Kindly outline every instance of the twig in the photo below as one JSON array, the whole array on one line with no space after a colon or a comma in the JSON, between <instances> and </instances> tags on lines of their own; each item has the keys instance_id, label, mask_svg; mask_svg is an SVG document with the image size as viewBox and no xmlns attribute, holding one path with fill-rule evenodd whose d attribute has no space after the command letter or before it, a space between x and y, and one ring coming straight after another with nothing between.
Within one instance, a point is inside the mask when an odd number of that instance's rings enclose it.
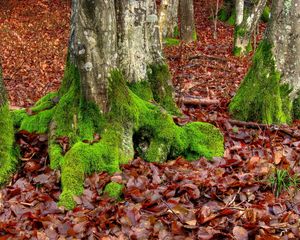
<instances>
[{"instance_id":1,"label":"twig","mask_svg":"<svg viewBox=\"0 0 300 240\"><path fill-rule=\"evenodd\" d=\"M186 224L185 223L177 213L175 212L174 211L169 205L167 202L162 199L161 200L167 207L179 220L182 224Z\"/></svg>"},{"instance_id":2,"label":"twig","mask_svg":"<svg viewBox=\"0 0 300 240\"><path fill-rule=\"evenodd\" d=\"M279 131L284 133L292 137L296 138L300 138L300 133L295 132L295 131L280 127L281 126L273 125L264 124L253 122L246 122L237 120L229 119L228 122L234 125L240 126L248 128L259 129L269 129L275 131ZM273 129L271 128L272 126L273 128Z\"/></svg>"},{"instance_id":3,"label":"twig","mask_svg":"<svg viewBox=\"0 0 300 240\"><path fill-rule=\"evenodd\" d=\"M200 54L196 54L198 55L195 55L188 57L188 60L191 60L200 58L204 58L214 60L223 62L227 62L228 60L225 58L217 56L206 55Z\"/></svg>"},{"instance_id":4,"label":"twig","mask_svg":"<svg viewBox=\"0 0 300 240\"><path fill-rule=\"evenodd\" d=\"M217 99L201 98L199 98L191 96L181 96L183 97L179 97L177 101L180 103L188 105L219 105L220 103L221 102Z\"/></svg>"}]
</instances>

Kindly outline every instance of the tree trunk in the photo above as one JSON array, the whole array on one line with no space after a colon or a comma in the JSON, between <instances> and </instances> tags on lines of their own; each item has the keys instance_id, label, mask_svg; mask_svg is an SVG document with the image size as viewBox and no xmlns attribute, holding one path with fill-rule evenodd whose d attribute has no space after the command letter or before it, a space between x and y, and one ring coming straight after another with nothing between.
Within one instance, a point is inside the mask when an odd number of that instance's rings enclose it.
<instances>
[{"instance_id":1,"label":"tree trunk","mask_svg":"<svg viewBox=\"0 0 300 240\"><path fill-rule=\"evenodd\" d=\"M182 40L188 43L196 40L197 38L194 19L194 11L193 0L179 0L179 7L180 27L180 35Z\"/></svg>"},{"instance_id":2,"label":"tree trunk","mask_svg":"<svg viewBox=\"0 0 300 240\"><path fill-rule=\"evenodd\" d=\"M0 185L1 185L9 180L9 175L15 170L16 166L16 157L14 156L13 149L14 134L13 125L10 113L7 99L3 81L2 76L2 70L0 65L0 129Z\"/></svg>"},{"instance_id":3,"label":"tree trunk","mask_svg":"<svg viewBox=\"0 0 300 240\"><path fill-rule=\"evenodd\" d=\"M234 37L234 55L238 56L242 56L248 53L252 50L252 43L251 39L254 32L262 14L264 9L267 2L267 0L258 0L256 4L255 4L247 15L243 17L243 21L239 24L236 23ZM236 9L238 9L240 5L241 4L238 5L239 0L235 3L237 4Z\"/></svg>"},{"instance_id":4,"label":"tree trunk","mask_svg":"<svg viewBox=\"0 0 300 240\"><path fill-rule=\"evenodd\" d=\"M49 150L51 168L61 169L62 186L63 190L59 203L69 208L76 206L72 196L81 194L83 190L84 175L97 171L106 171L113 173L119 170L119 164L126 163L134 157L134 146L145 160L159 162L164 161L169 157L174 157L180 155L193 159L203 156L208 158L223 155L223 137L215 127L206 123L192 123L180 128L173 121L171 113L179 113L173 99L169 72L162 55L155 1L145 0L134 1L130 0L102 1L75 0L72 6L72 23L69 55L62 85L58 93L49 94L43 98L31 109L32 115L28 116L24 110L15 112L16 125L20 128L34 132L50 132Z\"/></svg>"},{"instance_id":5,"label":"tree trunk","mask_svg":"<svg viewBox=\"0 0 300 240\"><path fill-rule=\"evenodd\" d=\"M300 63L299 59L300 53L300 28L299 24L300 0L285 1L283 0L274 0L271 12L271 17L264 40L260 44L254 56L253 64L240 87L236 95L233 99L230 105L230 111L238 119L249 121L258 121L269 124L274 123L289 123L296 118L300 118L300 100L299 96L300 84Z\"/></svg>"},{"instance_id":6,"label":"tree trunk","mask_svg":"<svg viewBox=\"0 0 300 240\"><path fill-rule=\"evenodd\" d=\"M244 14L244 0L236 0L235 7L236 13L236 17L235 24L238 26L242 23Z\"/></svg>"},{"instance_id":7,"label":"tree trunk","mask_svg":"<svg viewBox=\"0 0 300 240\"><path fill-rule=\"evenodd\" d=\"M160 34L160 38L161 42L166 38L175 38L179 37L178 22L178 14L179 0L162 0L159 11L159 20Z\"/></svg>"}]
</instances>

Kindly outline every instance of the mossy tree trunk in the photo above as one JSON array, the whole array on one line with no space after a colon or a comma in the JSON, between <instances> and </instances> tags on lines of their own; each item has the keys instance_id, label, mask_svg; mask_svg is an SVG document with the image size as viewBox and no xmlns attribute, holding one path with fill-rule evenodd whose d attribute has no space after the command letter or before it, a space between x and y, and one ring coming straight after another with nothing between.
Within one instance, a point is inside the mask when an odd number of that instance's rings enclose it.
<instances>
[{"instance_id":1,"label":"mossy tree trunk","mask_svg":"<svg viewBox=\"0 0 300 240\"><path fill-rule=\"evenodd\" d=\"M254 32L261 17L267 2L267 0L258 0L249 11L249 13L244 15L243 19L241 23L236 22L235 28L234 39L234 54L237 56L241 56L245 55L251 51L252 49L252 37ZM239 0L236 3L236 9L240 8L242 5Z\"/></svg>"},{"instance_id":2,"label":"mossy tree trunk","mask_svg":"<svg viewBox=\"0 0 300 240\"><path fill-rule=\"evenodd\" d=\"M292 0L288 1L280 0L274 0L272 5L271 16L266 35L260 44L254 56L253 63L249 71L230 105L230 112L237 118L248 121L258 121L269 124L274 123L290 123L294 118L300 119L300 100L299 96L300 82L300 63L299 59L300 53L300 26L299 24L300 0Z\"/></svg>"},{"instance_id":3,"label":"mossy tree trunk","mask_svg":"<svg viewBox=\"0 0 300 240\"><path fill-rule=\"evenodd\" d=\"M160 5L159 12L159 18L160 36L160 40L162 41L167 38L175 38L179 37L178 20L178 14L179 0L162 0Z\"/></svg>"},{"instance_id":4,"label":"mossy tree trunk","mask_svg":"<svg viewBox=\"0 0 300 240\"><path fill-rule=\"evenodd\" d=\"M11 173L15 170L16 166L16 157L13 150L14 137L14 133L13 124L9 110L9 108L5 89L2 76L2 70L0 65L0 185L8 181Z\"/></svg>"},{"instance_id":5,"label":"mossy tree trunk","mask_svg":"<svg viewBox=\"0 0 300 240\"><path fill-rule=\"evenodd\" d=\"M182 40L188 43L196 40L197 38L194 16L194 5L193 0L179 0L179 8L180 28L180 36Z\"/></svg>"},{"instance_id":6,"label":"mossy tree trunk","mask_svg":"<svg viewBox=\"0 0 300 240\"><path fill-rule=\"evenodd\" d=\"M134 146L145 160L159 162L164 161L168 158L182 155L190 159L195 159L201 156L211 157L223 155L223 137L214 126L204 123L193 123L180 127L173 123L172 115L179 112L173 100L170 74L163 58L159 35L158 19L155 0L144 0L134 1L130 0L102 1L74 0L72 6L72 23L68 61L65 70L65 75L59 92L50 94L41 99L31 110L32 114L28 116L24 110L18 111L14 114L15 125L22 129L28 130L32 132L49 132L50 140L49 148L50 162L52 168L61 169L61 176L63 192L60 197L60 203L68 208L74 207L73 196L81 194L83 190L84 175L97 171L106 171L113 173L119 170L119 164L126 163L134 157ZM68 143L62 146L61 139Z\"/></svg>"}]
</instances>

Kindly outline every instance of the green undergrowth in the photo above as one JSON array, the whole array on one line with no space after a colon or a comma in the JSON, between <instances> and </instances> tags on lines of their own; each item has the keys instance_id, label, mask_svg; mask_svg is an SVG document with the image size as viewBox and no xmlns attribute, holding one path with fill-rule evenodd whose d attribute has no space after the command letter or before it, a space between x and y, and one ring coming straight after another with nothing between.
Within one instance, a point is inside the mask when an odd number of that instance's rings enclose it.
<instances>
[{"instance_id":1,"label":"green undergrowth","mask_svg":"<svg viewBox=\"0 0 300 240\"><path fill-rule=\"evenodd\" d=\"M275 193L276 197L280 197L279 196L283 191L288 189L289 187L293 187L298 188L300 184L300 179L299 175L295 174L291 174L288 170L284 169L277 169L277 167L273 173L272 173L268 179L268 181L270 184L272 188Z\"/></svg>"},{"instance_id":2,"label":"green undergrowth","mask_svg":"<svg viewBox=\"0 0 300 240\"><path fill-rule=\"evenodd\" d=\"M0 124L1 128L0 135L0 186L8 181L10 175L15 171L17 164L17 152L14 147L14 132L12 119L9 110L8 104L4 104L6 105L0 106Z\"/></svg>"},{"instance_id":3,"label":"green undergrowth","mask_svg":"<svg viewBox=\"0 0 300 240\"><path fill-rule=\"evenodd\" d=\"M291 91L288 85L282 85L280 82L280 74L276 69L274 59L272 53L272 45L267 40L263 40L260 44L254 56L252 66L246 76L235 96L232 100L229 107L230 112L235 118L246 121L256 121L269 124L278 123L289 123L292 119L292 105L288 95Z\"/></svg>"},{"instance_id":4,"label":"green undergrowth","mask_svg":"<svg viewBox=\"0 0 300 240\"><path fill-rule=\"evenodd\" d=\"M79 73L75 66L68 61L63 82L59 92L45 97L34 106L30 113L23 111L15 111L14 116L15 125L25 130L42 133L50 130L49 148L50 164L52 168L61 170L62 193L60 197L60 204L71 210L75 205L73 196L82 194L85 174L90 174L94 172L105 171L112 173L120 171L119 165L132 160L134 156L134 145L139 145L143 140L133 138L143 132L145 136L146 147L142 153L145 160L153 162L162 162L170 158L181 155L191 160L203 156L210 159L214 156L223 156L223 137L217 128L207 123L190 123L182 127L177 126L173 121L172 115L179 112L172 98L172 88L169 84L170 77L167 65L149 65L148 74L149 82L141 82L134 84L127 84L120 71L116 70L111 72L108 95L110 111L102 115L96 105L83 99L80 93L80 82ZM67 139L67 149L62 149L60 142L62 138ZM115 186L106 189L116 191ZM111 196L115 195L111 192Z\"/></svg>"}]
</instances>

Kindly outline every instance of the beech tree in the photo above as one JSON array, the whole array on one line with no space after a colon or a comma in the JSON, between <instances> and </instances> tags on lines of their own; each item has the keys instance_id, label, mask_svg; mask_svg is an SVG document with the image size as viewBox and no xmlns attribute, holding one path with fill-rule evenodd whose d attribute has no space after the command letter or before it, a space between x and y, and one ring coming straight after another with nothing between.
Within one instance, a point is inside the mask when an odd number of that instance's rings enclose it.
<instances>
[{"instance_id":1,"label":"beech tree","mask_svg":"<svg viewBox=\"0 0 300 240\"><path fill-rule=\"evenodd\" d=\"M252 37L261 17L267 2L267 0L258 0L249 11L249 14L244 14L244 0L236 0L236 18L234 38L234 53L236 56L240 56L244 55L248 53L252 50Z\"/></svg>"},{"instance_id":2,"label":"beech tree","mask_svg":"<svg viewBox=\"0 0 300 240\"><path fill-rule=\"evenodd\" d=\"M16 166L16 157L13 150L14 134L13 125L7 99L6 92L4 86L2 75L2 70L0 65L0 185L8 181L9 176L14 170Z\"/></svg>"},{"instance_id":3,"label":"beech tree","mask_svg":"<svg viewBox=\"0 0 300 240\"><path fill-rule=\"evenodd\" d=\"M292 0L288 1L280 0L273 0L271 11L271 16L265 37L261 42L253 58L253 64L232 101L229 107L233 116L239 119L247 121L258 121L269 124L274 123L289 123L294 119L300 119L300 100L299 96L300 84L300 26L299 24L300 0Z\"/></svg>"},{"instance_id":4,"label":"beech tree","mask_svg":"<svg viewBox=\"0 0 300 240\"><path fill-rule=\"evenodd\" d=\"M178 24L178 14L179 0L162 0L160 4L159 11L159 25L160 29L161 41L166 38L173 38L178 37L179 33Z\"/></svg>"},{"instance_id":5,"label":"beech tree","mask_svg":"<svg viewBox=\"0 0 300 240\"><path fill-rule=\"evenodd\" d=\"M196 40L197 38L194 16L194 9L193 0L179 0L179 6L180 26L180 35L182 40L186 42L191 42Z\"/></svg>"},{"instance_id":6,"label":"beech tree","mask_svg":"<svg viewBox=\"0 0 300 240\"><path fill-rule=\"evenodd\" d=\"M154 0L127 0L105 1L72 0L71 29L68 58L66 63L65 72L61 87L58 92L48 94L36 103L30 111L20 110L14 112L14 124L19 129L40 133L49 132L49 148L50 164L52 168L61 170L62 193L60 197L60 204L68 208L74 208L75 204L72 196L82 194L84 175L97 171L106 171L113 173L120 170L119 164L126 163L134 157L134 147L145 160L155 162L161 162L173 157L180 155L192 160L204 156L210 158L223 155L223 137L216 127L207 123L189 123L182 127L178 126L173 122L172 115L180 113L172 98L172 88L168 68L163 57L159 35L158 18L156 10L156 4ZM112 184L106 190L114 197L121 187L116 184Z\"/></svg>"}]
</instances>

